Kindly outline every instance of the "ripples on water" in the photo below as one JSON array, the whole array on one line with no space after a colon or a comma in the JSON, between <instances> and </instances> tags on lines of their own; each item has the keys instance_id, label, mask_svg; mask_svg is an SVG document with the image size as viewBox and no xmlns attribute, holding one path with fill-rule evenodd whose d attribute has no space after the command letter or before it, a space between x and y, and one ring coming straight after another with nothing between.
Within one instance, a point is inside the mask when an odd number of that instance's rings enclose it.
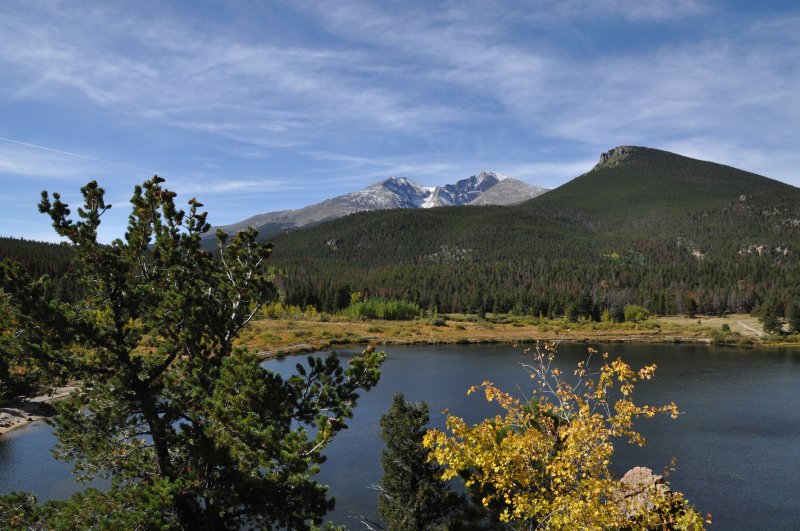
<instances>
[{"instance_id":1,"label":"ripples on water","mask_svg":"<svg viewBox=\"0 0 800 531\"><path fill-rule=\"evenodd\" d=\"M658 366L654 380L642 384L637 390L637 401L656 405L674 400L684 414L675 421L662 417L638 424L649 444L641 449L618 443L615 466L619 474L639 464L660 471L675 455L678 467L669 480L702 512L714 513L714 529L789 529L800 523L800 499L797 495L800 458L800 353L796 350L747 350L679 345L622 345L599 346L636 367L655 362ZM473 423L497 411L478 395L466 396L466 389L488 378L504 390L529 393L532 381L520 366L521 350L505 345L423 346L389 347L379 386L362 396L349 429L340 433L325 451L329 458L319 477L337 498L337 509L331 516L336 522L361 529L355 515L377 518L375 494L369 487L380 479L380 441L378 419L388 408L395 392L403 392L409 400L429 402L433 424L442 428L444 407ZM69 475L69 466L51 458L52 428L38 422L0 438L0 492L29 489L45 500L67 496L76 488ZM587 354L585 345L560 345L558 363L568 371ZM291 373L298 358L269 361L265 365L284 374ZM344 358L358 352L343 351Z\"/></svg>"}]
</instances>

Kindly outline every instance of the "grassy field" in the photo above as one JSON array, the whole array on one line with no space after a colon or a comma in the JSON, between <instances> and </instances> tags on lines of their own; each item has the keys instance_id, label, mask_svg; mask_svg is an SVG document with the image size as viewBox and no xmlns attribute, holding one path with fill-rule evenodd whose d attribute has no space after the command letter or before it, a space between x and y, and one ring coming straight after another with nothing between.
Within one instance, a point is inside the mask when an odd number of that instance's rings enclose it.
<instances>
[{"instance_id":1,"label":"grassy field","mask_svg":"<svg viewBox=\"0 0 800 531\"><path fill-rule=\"evenodd\" d=\"M748 315L733 315L725 317L659 317L640 322L613 323L609 322L572 322L503 315L489 315L485 318L469 315L455 314L403 321L351 320L329 316L296 314L292 316L264 318L253 322L241 335L239 344L259 351L263 357L324 349L342 345L387 344L414 344L521 343L547 339L557 339L576 342L694 342L750 346L786 344L788 339L763 334L759 321ZM791 344L800 345L796 336L791 336Z\"/></svg>"}]
</instances>

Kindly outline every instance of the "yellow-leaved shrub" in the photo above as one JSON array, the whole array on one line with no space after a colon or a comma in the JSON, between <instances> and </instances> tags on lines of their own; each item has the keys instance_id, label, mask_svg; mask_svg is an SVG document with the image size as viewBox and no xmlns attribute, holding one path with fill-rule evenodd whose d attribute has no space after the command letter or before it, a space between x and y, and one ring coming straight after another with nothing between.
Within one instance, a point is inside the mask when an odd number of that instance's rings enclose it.
<instances>
[{"instance_id":1,"label":"yellow-leaved shrub","mask_svg":"<svg viewBox=\"0 0 800 531\"><path fill-rule=\"evenodd\" d=\"M703 519L686 501L682 494L654 486L639 494L638 502L632 504L630 487L615 478L610 468L615 438L624 437L634 444L644 445L644 438L633 428L634 420L664 414L676 417L679 411L674 403L660 406L638 405L632 400L636 382L651 379L656 365L650 365L636 371L619 359L610 361L606 353L599 371L590 374L588 363L596 352L590 348L588 361L579 363L570 382L554 364L555 344L549 343L527 351L532 361L524 365L536 383L532 400L522 401L486 381L470 389L469 393L482 390L487 401L498 403L505 412L470 427L458 416L447 414L447 434L436 429L428 431L423 442L430 452L429 457L444 466L444 480L462 476L467 487L496 519L516 527L552 529L703 529Z\"/></svg>"}]
</instances>

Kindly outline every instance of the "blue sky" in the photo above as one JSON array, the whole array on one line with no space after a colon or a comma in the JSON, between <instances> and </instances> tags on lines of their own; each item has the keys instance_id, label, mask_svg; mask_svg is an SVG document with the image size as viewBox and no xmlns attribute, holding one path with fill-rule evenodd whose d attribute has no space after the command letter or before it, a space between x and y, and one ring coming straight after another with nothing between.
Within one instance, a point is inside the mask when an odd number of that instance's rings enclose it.
<instances>
[{"instance_id":1,"label":"blue sky","mask_svg":"<svg viewBox=\"0 0 800 531\"><path fill-rule=\"evenodd\" d=\"M58 191L75 204L80 186L97 178L115 207L104 217L103 240L123 235L131 187L157 172L185 201L195 195L207 206L212 224L231 223L262 212L301 207L397 175L429 185L449 183L483 170L493 170L543 187L555 187L590 169L602 151L621 144L644 145L727 164L800 185L800 5L795 1L730 2L710 0L549 0L510 2L433 1L149 2L7 0L0 4L0 222L1 235L55 240L46 218L35 210L40 190Z\"/></svg>"}]
</instances>

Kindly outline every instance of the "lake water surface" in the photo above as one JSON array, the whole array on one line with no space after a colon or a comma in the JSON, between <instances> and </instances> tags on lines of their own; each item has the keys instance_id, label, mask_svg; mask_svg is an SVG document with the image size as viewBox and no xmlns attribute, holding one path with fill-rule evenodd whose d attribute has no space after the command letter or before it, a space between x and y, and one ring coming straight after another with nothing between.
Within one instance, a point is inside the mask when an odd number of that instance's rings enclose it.
<instances>
[{"instance_id":1,"label":"lake water surface","mask_svg":"<svg viewBox=\"0 0 800 531\"><path fill-rule=\"evenodd\" d=\"M619 344L596 347L639 367L650 362L658 365L655 378L637 388L637 402L657 405L675 400L683 414L676 420L657 418L637 424L649 443L642 449L619 442L614 465L620 475L633 466L642 465L660 472L675 456L678 468L669 478L674 489L682 491L702 513L713 513L714 529L789 529L800 525L800 354L797 350L745 350L699 346ZM388 355L378 387L362 396L349 429L341 432L327 448L328 462L324 464L319 480L330 485L338 505L330 519L354 529L364 529L358 522L360 516L376 519L376 493L369 487L379 481L381 444L378 420L388 408L395 392L403 392L408 400L429 402L433 426L443 427L443 408L474 422L498 412L478 394L466 396L466 389L487 379L508 391L529 394L532 382L519 364L525 360L520 349L505 345L478 345L470 346L419 346L385 347ZM0 494L20 489L35 492L43 499L64 497L75 489L66 464L53 460L48 451L55 444L49 426L36 422L0 438ZM567 370L586 357L586 345L560 345L558 363ZM293 372L297 357L266 362L267 367L285 374ZM358 351L340 351L344 359Z\"/></svg>"}]
</instances>

